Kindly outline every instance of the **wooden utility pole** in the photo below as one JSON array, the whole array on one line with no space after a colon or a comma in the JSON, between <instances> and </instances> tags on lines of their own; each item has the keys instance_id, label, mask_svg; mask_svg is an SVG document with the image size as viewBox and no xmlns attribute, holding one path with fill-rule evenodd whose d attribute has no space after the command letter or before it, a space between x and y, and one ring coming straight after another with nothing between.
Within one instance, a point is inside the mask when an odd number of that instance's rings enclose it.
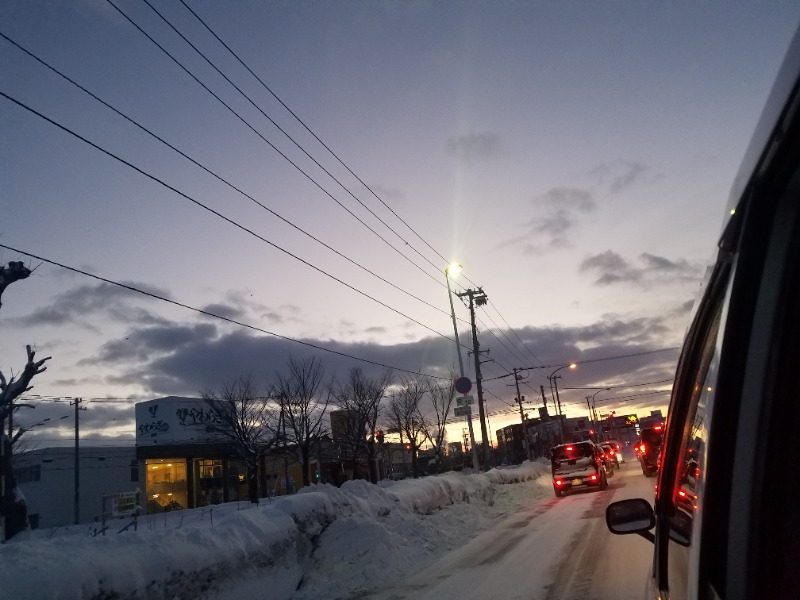
<instances>
[{"instance_id":1,"label":"wooden utility pole","mask_svg":"<svg viewBox=\"0 0 800 600\"><path fill-rule=\"evenodd\" d=\"M80 479L79 432L79 414L81 409L80 405L83 400L80 398L76 398L70 404L75 406L75 430L74 453L74 524L78 526L80 519Z\"/></svg>"},{"instance_id":2,"label":"wooden utility pole","mask_svg":"<svg viewBox=\"0 0 800 600\"><path fill-rule=\"evenodd\" d=\"M487 297L481 287L476 290L468 289L462 293L455 292L459 298L469 297L469 308L470 312L473 343L473 350L475 362L475 373L478 402L480 425L481 425L483 466L485 471L491 464L489 449L489 438L487 432L480 365L480 348L477 334L475 314L475 306L481 306L487 303Z\"/></svg>"},{"instance_id":3,"label":"wooden utility pole","mask_svg":"<svg viewBox=\"0 0 800 600\"><path fill-rule=\"evenodd\" d=\"M514 381L516 388L516 399L519 405L520 414L522 426L523 438L529 462L533 460L529 438L526 423L526 421L522 405L524 398L520 393L519 381L524 378L517 373L522 369L514 368L513 371L514 377Z\"/></svg>"}]
</instances>

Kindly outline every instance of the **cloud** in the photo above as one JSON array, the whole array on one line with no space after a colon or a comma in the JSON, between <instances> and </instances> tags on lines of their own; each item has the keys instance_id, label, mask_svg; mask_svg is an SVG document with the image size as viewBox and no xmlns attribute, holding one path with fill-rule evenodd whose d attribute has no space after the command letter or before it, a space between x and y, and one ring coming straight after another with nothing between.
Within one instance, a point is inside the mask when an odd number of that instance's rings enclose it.
<instances>
[{"instance_id":1,"label":"cloud","mask_svg":"<svg viewBox=\"0 0 800 600\"><path fill-rule=\"evenodd\" d=\"M634 265L617 253L610 249L602 253L591 256L583 260L579 267L579 271L583 273L591 272L596 275L595 284L601 286L624 283L632 283L646 286L657 283L668 283L678 281L688 281L698 279L702 273L702 267L694 265L683 259L673 261L667 258L647 253L641 254L638 258L640 266Z\"/></svg>"},{"instance_id":2,"label":"cloud","mask_svg":"<svg viewBox=\"0 0 800 600\"><path fill-rule=\"evenodd\" d=\"M405 194L400 190L396 188L390 188L377 184L370 184L370 189L380 198L390 205L401 204L405 201Z\"/></svg>"},{"instance_id":3,"label":"cloud","mask_svg":"<svg viewBox=\"0 0 800 600\"><path fill-rule=\"evenodd\" d=\"M241 308L233 306L229 304L216 303L212 303L202 307L201 310L211 313L215 315L229 319L240 320L245 316L245 312Z\"/></svg>"},{"instance_id":4,"label":"cloud","mask_svg":"<svg viewBox=\"0 0 800 600\"><path fill-rule=\"evenodd\" d=\"M539 253L558 248L568 247L571 243L569 233L582 218L596 209L596 203L589 190L565 186L551 189L542 195L533 199L534 216L527 221L525 232L501 243L498 247L521 246L525 254Z\"/></svg>"},{"instance_id":5,"label":"cloud","mask_svg":"<svg viewBox=\"0 0 800 600\"><path fill-rule=\"evenodd\" d=\"M260 387L266 391L276 371L284 371L290 357L319 357L325 370L327 382L343 378L351 367L360 367L369 375L378 375L386 369L381 364L394 367L395 382L412 375L399 369L407 369L446 378L458 368L452 341L438 337L391 345L368 342L348 343L315 339L301 340L308 345L266 335L257 335L244 330L222 331L207 323L159 325L130 329L124 338L105 344L92 360L93 372L106 383L130 385L139 391L128 400L86 403L90 410L81 414L81 430L103 432L103 420L115 423L114 433L133 427L133 405L135 400L174 395L195 397L205 390L214 389L244 374L253 374ZM559 385L563 404L580 406L585 392L566 388L620 386L670 378L674 373L677 351L652 352L678 344L681 333L676 333L665 316L646 318L609 314L585 326L526 327L513 331L498 331L495 335L509 341L503 345L494 344L488 332L482 332L482 347L491 349L496 363L485 363L483 377L489 411L506 411L515 391L506 385L509 381L505 365L526 368L523 393L539 402L540 386L544 386L549 401L549 383L547 377L555 368L569 361L578 361L579 367L574 371L562 371ZM35 410L37 419L49 417L54 421L71 412L67 404L52 405L46 410ZM70 436L71 420L59 420L60 435ZM346 355L364 358L369 362L355 361ZM325 347L333 352L325 352L310 346ZM613 392L603 396L612 399Z\"/></svg>"},{"instance_id":6,"label":"cloud","mask_svg":"<svg viewBox=\"0 0 800 600\"><path fill-rule=\"evenodd\" d=\"M50 305L38 308L26 316L14 320L13 325L17 327L28 327L38 325L55 325L76 324L91 330L97 330L93 323L98 315L105 315L118 322L129 323L160 324L166 321L145 309L135 307L133 303L140 295L115 285L102 283L97 285L83 285L66 291L56 296ZM126 284L156 295L169 298L169 292L140 282L126 282Z\"/></svg>"},{"instance_id":7,"label":"cloud","mask_svg":"<svg viewBox=\"0 0 800 600\"><path fill-rule=\"evenodd\" d=\"M447 141L446 148L447 153L468 164L474 164L475 162L484 161L493 157L498 153L500 147L501 139L497 133L485 132L484 133L468 134L463 135L452 138Z\"/></svg>"},{"instance_id":8,"label":"cloud","mask_svg":"<svg viewBox=\"0 0 800 600\"><path fill-rule=\"evenodd\" d=\"M629 262L613 251L609 250L607 251L590 257L583 260L579 267L579 272L593 272L597 274L597 278L594 283L601 286L624 282L640 282L643 274L641 269L634 268Z\"/></svg>"},{"instance_id":9,"label":"cloud","mask_svg":"<svg viewBox=\"0 0 800 600\"><path fill-rule=\"evenodd\" d=\"M612 194L618 194L638 184L651 181L655 178L649 166L637 161L620 161L612 163L599 165L590 171L590 175L594 178Z\"/></svg>"},{"instance_id":10,"label":"cloud","mask_svg":"<svg viewBox=\"0 0 800 600\"><path fill-rule=\"evenodd\" d=\"M160 326L133 330L123 339L106 342L101 346L98 356L83 360L78 364L92 364L118 362L133 360L147 360L149 356L171 353L182 347L188 346L198 342L215 338L217 334L217 327L213 324L204 323L193 325L182 325L168 324Z\"/></svg>"}]
</instances>

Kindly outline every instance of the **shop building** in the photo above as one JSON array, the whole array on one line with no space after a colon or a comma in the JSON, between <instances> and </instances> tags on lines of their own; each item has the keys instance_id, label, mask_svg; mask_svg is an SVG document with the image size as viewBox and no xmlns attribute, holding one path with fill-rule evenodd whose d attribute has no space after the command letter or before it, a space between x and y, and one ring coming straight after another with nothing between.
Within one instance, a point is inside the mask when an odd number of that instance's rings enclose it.
<instances>
[{"instance_id":1,"label":"shop building","mask_svg":"<svg viewBox=\"0 0 800 600\"><path fill-rule=\"evenodd\" d=\"M49 528L66 526L75 524L76 511L79 524L100 522L104 511L104 498L116 494L132 493L141 488L141 472L137 462L135 449L131 446L115 447L80 447L77 456L73 447L56 447L32 450L14 456L14 476L26 500L29 521L32 528ZM77 495L75 490L76 464L79 484Z\"/></svg>"}]
</instances>

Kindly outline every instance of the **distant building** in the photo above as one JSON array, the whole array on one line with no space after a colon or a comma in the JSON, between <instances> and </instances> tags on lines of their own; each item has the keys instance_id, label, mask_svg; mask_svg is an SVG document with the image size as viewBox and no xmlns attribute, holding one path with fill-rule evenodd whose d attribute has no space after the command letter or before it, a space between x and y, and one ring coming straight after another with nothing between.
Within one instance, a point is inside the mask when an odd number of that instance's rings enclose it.
<instances>
[{"instance_id":1,"label":"distant building","mask_svg":"<svg viewBox=\"0 0 800 600\"><path fill-rule=\"evenodd\" d=\"M33 450L14 456L14 474L20 488L25 496L32 528L49 528L75 524L75 452L73 447L57 447ZM129 447L80 447L78 464L79 486L78 503L79 523L83 524L101 520L103 509L103 496L133 492L142 486L135 448Z\"/></svg>"}]
</instances>

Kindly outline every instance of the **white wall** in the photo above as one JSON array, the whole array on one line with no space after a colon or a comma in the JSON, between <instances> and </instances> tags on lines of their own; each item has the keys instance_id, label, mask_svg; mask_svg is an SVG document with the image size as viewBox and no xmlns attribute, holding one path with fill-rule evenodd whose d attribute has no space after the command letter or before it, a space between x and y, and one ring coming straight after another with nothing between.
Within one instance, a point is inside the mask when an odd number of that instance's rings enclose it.
<instances>
[{"instance_id":1,"label":"white wall","mask_svg":"<svg viewBox=\"0 0 800 600\"><path fill-rule=\"evenodd\" d=\"M35 468L39 467L39 481L20 481L19 486L26 498L29 515L39 515L39 528L48 528L74 524L74 447L58 447L35 450L14 458L14 469L22 478L34 472ZM132 469L131 464L136 458L135 446L125 447L88 447L80 449L79 473L80 479L79 492L79 521L83 524L99 521L102 511L102 495L134 491L137 487L144 491L144 483L137 464L136 470L140 481L131 481Z\"/></svg>"}]
</instances>

